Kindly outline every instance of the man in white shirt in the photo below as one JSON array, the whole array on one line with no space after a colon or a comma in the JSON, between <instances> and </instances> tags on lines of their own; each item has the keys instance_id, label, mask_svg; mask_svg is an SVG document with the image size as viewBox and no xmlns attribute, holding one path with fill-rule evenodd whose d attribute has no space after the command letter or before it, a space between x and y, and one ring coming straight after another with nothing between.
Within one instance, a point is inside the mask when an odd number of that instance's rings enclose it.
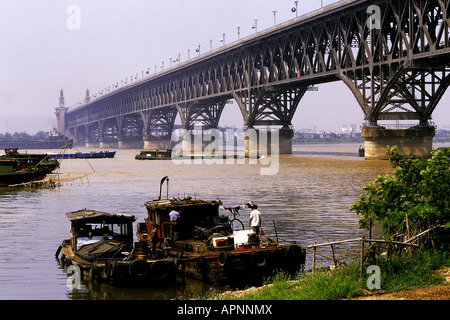
<instances>
[{"instance_id":1,"label":"man in white shirt","mask_svg":"<svg viewBox=\"0 0 450 320\"><path fill-rule=\"evenodd\" d=\"M180 215L179 212L178 212L174 210L173 210L169 213L169 217L171 222L175 222L178 221Z\"/></svg>"},{"instance_id":2,"label":"man in white shirt","mask_svg":"<svg viewBox=\"0 0 450 320\"><path fill-rule=\"evenodd\" d=\"M261 219L260 215L261 215L260 211L257 210L257 206L255 203L252 208L254 209L250 212L250 217L248 225L250 228L251 226L254 232L255 232L258 239L259 239L260 235Z\"/></svg>"}]
</instances>

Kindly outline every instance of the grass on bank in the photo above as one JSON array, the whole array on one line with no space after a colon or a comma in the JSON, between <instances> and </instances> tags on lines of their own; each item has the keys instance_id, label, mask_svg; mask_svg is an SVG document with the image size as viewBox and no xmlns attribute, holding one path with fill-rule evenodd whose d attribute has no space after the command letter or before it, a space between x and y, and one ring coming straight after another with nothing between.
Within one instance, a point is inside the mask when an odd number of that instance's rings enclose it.
<instances>
[{"instance_id":1,"label":"grass on bank","mask_svg":"<svg viewBox=\"0 0 450 320\"><path fill-rule=\"evenodd\" d=\"M307 274L297 281L291 281L291 278L284 273L278 273L266 282L266 286L237 295L232 292L215 296L213 299L230 300L332 300L354 298L369 290L367 286L367 279L372 274L364 274L360 278L360 267L357 262L344 267L338 268L332 272L328 271L316 272L314 276ZM421 288L442 283L444 278L433 273L437 269L450 266L450 256L449 252L439 253L430 251L415 254L412 260L409 255L392 258L390 263L385 259L379 260L375 263L365 263L364 270L371 264L375 264L381 268L381 292L394 292L405 290Z\"/></svg>"}]
</instances>

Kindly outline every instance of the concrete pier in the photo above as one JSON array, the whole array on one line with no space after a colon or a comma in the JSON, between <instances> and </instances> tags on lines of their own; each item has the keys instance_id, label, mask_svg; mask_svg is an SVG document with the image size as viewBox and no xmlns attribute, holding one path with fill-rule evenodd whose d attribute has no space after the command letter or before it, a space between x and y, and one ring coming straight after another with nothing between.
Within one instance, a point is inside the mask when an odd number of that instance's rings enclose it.
<instances>
[{"instance_id":1,"label":"concrete pier","mask_svg":"<svg viewBox=\"0 0 450 320\"><path fill-rule=\"evenodd\" d=\"M387 129L381 126L375 126L371 127L364 127L360 130L365 141L365 159L372 160L384 160L389 159L387 152L387 146L398 146L398 153L407 156L411 153L424 157L428 157L431 155L432 147L432 141L435 134L435 128L430 126L424 127L413 127L406 129Z\"/></svg>"},{"instance_id":2,"label":"concrete pier","mask_svg":"<svg viewBox=\"0 0 450 320\"><path fill-rule=\"evenodd\" d=\"M173 144L170 136L168 137L164 137L158 138L160 137L154 137L144 136L143 140L144 142L144 150L166 150L171 149L173 148Z\"/></svg>"}]
</instances>

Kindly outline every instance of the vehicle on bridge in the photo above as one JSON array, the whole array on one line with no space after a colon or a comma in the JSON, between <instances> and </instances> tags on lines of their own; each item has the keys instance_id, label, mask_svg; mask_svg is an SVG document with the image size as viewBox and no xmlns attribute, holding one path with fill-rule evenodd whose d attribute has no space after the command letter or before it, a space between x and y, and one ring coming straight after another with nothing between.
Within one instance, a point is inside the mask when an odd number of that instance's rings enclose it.
<instances>
[{"instance_id":1,"label":"vehicle on bridge","mask_svg":"<svg viewBox=\"0 0 450 320\"><path fill-rule=\"evenodd\" d=\"M42 180L49 174L50 174L59 167L59 161L49 158L47 154L37 154L19 153L18 148L5 148L5 155L0 156L0 186L8 186L19 185L30 182Z\"/></svg>"}]
</instances>

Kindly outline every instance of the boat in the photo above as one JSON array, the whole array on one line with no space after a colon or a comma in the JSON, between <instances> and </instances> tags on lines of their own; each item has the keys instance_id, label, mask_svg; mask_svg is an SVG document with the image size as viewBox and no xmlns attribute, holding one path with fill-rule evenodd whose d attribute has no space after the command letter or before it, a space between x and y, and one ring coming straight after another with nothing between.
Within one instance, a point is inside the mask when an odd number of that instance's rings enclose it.
<instances>
[{"instance_id":1,"label":"boat","mask_svg":"<svg viewBox=\"0 0 450 320\"><path fill-rule=\"evenodd\" d=\"M110 213L86 209L65 213L71 223L70 238L64 240L55 253L56 257L65 268L75 266L79 268L82 279L91 281L102 280L114 285L130 287L166 285L175 282L175 267L174 260L170 258L151 256L145 244L138 242L134 243L133 230L133 224L136 220L136 216L114 213Z\"/></svg>"},{"instance_id":2,"label":"boat","mask_svg":"<svg viewBox=\"0 0 450 320\"><path fill-rule=\"evenodd\" d=\"M96 152L98 151L92 151L94 152L81 153L83 152L71 153L61 153L49 154L49 158L50 157L54 159L85 159L106 158L114 158L116 151L102 151Z\"/></svg>"},{"instance_id":3,"label":"boat","mask_svg":"<svg viewBox=\"0 0 450 320\"><path fill-rule=\"evenodd\" d=\"M360 157L365 157L365 148L360 146L358 150L359 156Z\"/></svg>"},{"instance_id":4,"label":"boat","mask_svg":"<svg viewBox=\"0 0 450 320\"><path fill-rule=\"evenodd\" d=\"M172 155L172 150L144 150L135 156L136 161L137 160L170 160Z\"/></svg>"},{"instance_id":5,"label":"boat","mask_svg":"<svg viewBox=\"0 0 450 320\"><path fill-rule=\"evenodd\" d=\"M0 156L0 186L4 186L19 185L33 181L38 181L44 179L49 174L50 174L59 167L59 162L54 159L50 159L47 154L36 154L20 153L17 148L5 148L5 155Z\"/></svg>"},{"instance_id":6,"label":"boat","mask_svg":"<svg viewBox=\"0 0 450 320\"><path fill-rule=\"evenodd\" d=\"M295 244L288 244L282 245L273 239L265 235L257 235L251 230L244 230L244 224L237 218L239 210L245 208L244 204L227 209L225 214L218 214L224 207L220 200L203 200L190 197L165 199L161 199L161 187L167 177L161 179L160 195L157 199L144 203L148 214L143 223L138 223L137 238L142 242L146 241L151 245L150 233L157 226L158 236L164 240L165 245L164 250L166 256L172 257L176 260L177 272L181 275L195 278L206 282L243 285L252 284L261 284L265 277L272 276L275 271L284 271L292 275L296 274L304 268L306 253L304 248ZM179 213L179 218L177 222L171 222L168 215L173 209Z\"/></svg>"}]
</instances>

